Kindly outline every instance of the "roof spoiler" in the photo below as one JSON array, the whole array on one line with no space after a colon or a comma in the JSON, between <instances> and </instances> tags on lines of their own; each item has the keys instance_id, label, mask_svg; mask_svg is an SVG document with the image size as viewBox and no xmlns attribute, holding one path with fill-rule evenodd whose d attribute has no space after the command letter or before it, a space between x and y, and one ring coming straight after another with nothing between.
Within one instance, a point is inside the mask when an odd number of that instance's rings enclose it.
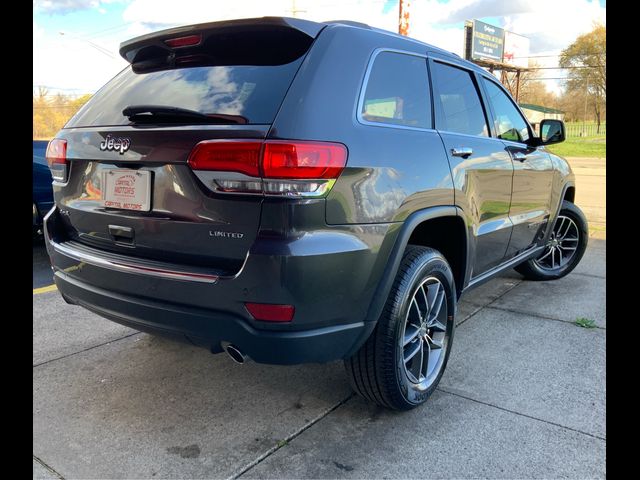
<instances>
[{"instance_id":1,"label":"roof spoiler","mask_svg":"<svg viewBox=\"0 0 640 480\"><path fill-rule=\"evenodd\" d=\"M277 47L276 43L288 43L300 40L307 44L305 50L326 24L293 18L280 17L255 18L205 23L167 29L140 36L121 43L119 50L120 55L130 63L142 65L153 59L176 57L176 51L183 57L191 57L206 48L216 50L218 57L224 57L224 47L214 48L218 44L245 39L245 48L261 49L261 55L270 55L270 45L262 44L264 39L274 39L273 47Z\"/></svg>"}]
</instances>

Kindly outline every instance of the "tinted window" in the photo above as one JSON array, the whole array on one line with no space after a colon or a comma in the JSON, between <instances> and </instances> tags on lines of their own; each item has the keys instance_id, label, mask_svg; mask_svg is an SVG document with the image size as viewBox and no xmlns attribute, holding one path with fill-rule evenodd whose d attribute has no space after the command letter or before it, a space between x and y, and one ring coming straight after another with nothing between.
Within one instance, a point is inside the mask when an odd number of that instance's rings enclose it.
<instances>
[{"instance_id":1,"label":"tinted window","mask_svg":"<svg viewBox=\"0 0 640 480\"><path fill-rule=\"evenodd\" d=\"M529 138L529 133L527 124L512 102L500 87L493 82L483 78L483 81L496 118L496 128L498 138L518 142L526 142Z\"/></svg>"},{"instance_id":2,"label":"tinted window","mask_svg":"<svg viewBox=\"0 0 640 480\"><path fill-rule=\"evenodd\" d=\"M367 121L423 128L431 128L431 110L426 61L425 58L389 52L382 52L376 56L367 84L361 113L361 117Z\"/></svg>"},{"instance_id":3,"label":"tinted window","mask_svg":"<svg viewBox=\"0 0 640 480\"><path fill-rule=\"evenodd\" d=\"M232 123L249 123L253 124L272 123L279 107L303 57L295 61L282 65L252 66L248 65L234 66L205 66L164 70L147 73L134 73L129 66L115 77L92 98L68 123L66 127L89 126L125 125L130 122L122 113L124 108L131 105L158 105L184 108L198 111L205 114L223 114L237 116Z\"/></svg>"},{"instance_id":4,"label":"tinted window","mask_svg":"<svg viewBox=\"0 0 640 480\"><path fill-rule=\"evenodd\" d=\"M436 104L436 128L446 131L479 136L489 136L486 119L477 89L470 72L444 64L433 62L433 80L438 87L434 87L438 93L435 100Z\"/></svg>"}]
</instances>

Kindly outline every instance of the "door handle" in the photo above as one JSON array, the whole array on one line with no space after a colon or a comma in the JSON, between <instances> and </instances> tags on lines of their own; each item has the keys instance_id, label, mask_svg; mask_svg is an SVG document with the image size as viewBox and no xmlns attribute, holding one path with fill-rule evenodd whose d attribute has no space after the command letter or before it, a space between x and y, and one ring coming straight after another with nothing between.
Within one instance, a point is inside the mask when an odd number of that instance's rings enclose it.
<instances>
[{"instance_id":1,"label":"door handle","mask_svg":"<svg viewBox=\"0 0 640 480\"><path fill-rule=\"evenodd\" d=\"M452 155L458 157L466 158L472 155L473 151L472 148L466 147L461 147L457 148L452 148L451 151Z\"/></svg>"},{"instance_id":2,"label":"door handle","mask_svg":"<svg viewBox=\"0 0 640 480\"><path fill-rule=\"evenodd\" d=\"M519 151L514 151L516 152L512 152L513 159L518 161L523 162L527 159L527 155Z\"/></svg>"}]
</instances>

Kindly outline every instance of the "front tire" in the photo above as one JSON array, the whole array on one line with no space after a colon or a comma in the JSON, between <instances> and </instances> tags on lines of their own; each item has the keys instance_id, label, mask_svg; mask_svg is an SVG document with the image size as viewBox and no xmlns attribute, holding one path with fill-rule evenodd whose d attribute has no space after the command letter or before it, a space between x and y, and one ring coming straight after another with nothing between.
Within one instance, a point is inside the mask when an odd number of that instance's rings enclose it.
<instances>
[{"instance_id":1,"label":"front tire","mask_svg":"<svg viewBox=\"0 0 640 480\"><path fill-rule=\"evenodd\" d=\"M344 362L353 389L363 397L384 407L401 410L408 410L425 402L436 388L446 367L451 348L455 325L454 321L456 304L455 283L451 269L444 257L435 249L408 245L382 314L373 333L357 353Z\"/></svg>"},{"instance_id":2,"label":"front tire","mask_svg":"<svg viewBox=\"0 0 640 480\"><path fill-rule=\"evenodd\" d=\"M588 224L583 212L574 203L563 201L562 207L555 222L545 249L537 258L529 260L515 267L516 271L523 275L526 279L539 281L559 279L567 275L577 266L585 252L588 241Z\"/></svg>"}]
</instances>

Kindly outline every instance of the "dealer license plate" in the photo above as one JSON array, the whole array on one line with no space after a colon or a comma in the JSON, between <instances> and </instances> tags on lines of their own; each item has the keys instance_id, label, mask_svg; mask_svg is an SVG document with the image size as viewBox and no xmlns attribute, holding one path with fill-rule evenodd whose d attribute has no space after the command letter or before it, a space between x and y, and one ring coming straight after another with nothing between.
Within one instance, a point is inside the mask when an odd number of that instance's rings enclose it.
<instances>
[{"instance_id":1,"label":"dealer license plate","mask_svg":"<svg viewBox=\"0 0 640 480\"><path fill-rule=\"evenodd\" d=\"M143 211L149 211L151 203L151 172L143 170L119 169L111 169L103 172L102 183L102 203L103 207Z\"/></svg>"}]
</instances>

